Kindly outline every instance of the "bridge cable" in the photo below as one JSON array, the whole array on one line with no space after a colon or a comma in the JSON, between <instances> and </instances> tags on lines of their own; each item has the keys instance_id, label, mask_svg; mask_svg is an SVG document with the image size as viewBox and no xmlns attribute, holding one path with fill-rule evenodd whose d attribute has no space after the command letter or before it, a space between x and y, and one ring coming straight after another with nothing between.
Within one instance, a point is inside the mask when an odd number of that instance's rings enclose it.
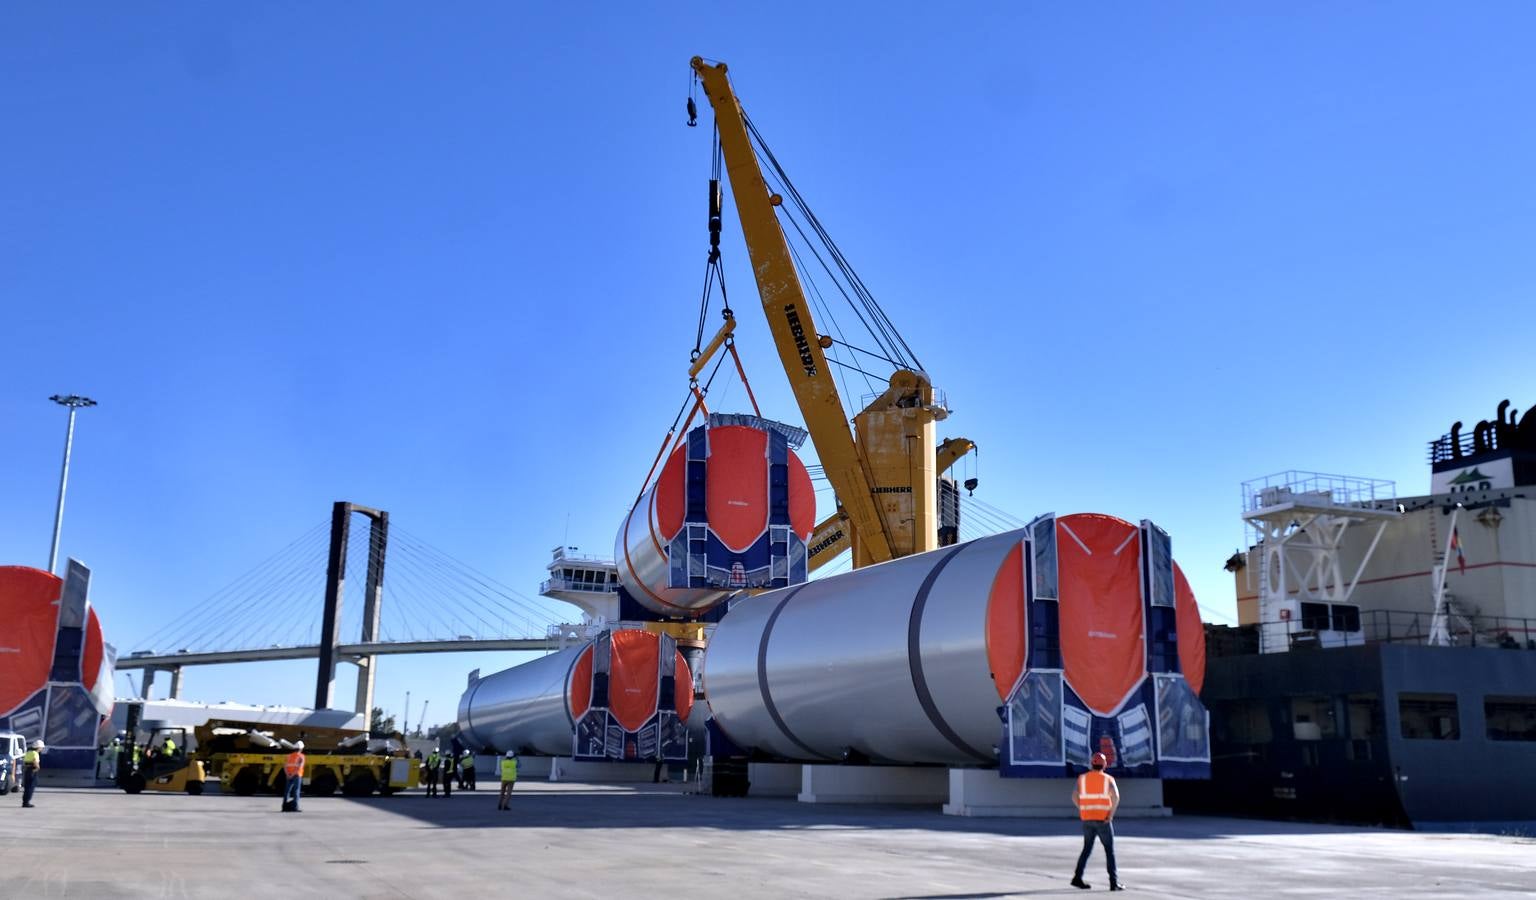
<instances>
[{"instance_id":1,"label":"bridge cable","mask_svg":"<svg viewBox=\"0 0 1536 900\"><path fill-rule=\"evenodd\" d=\"M416 543L422 551L432 554L446 567L450 567L461 578L476 584L486 592L523 611L525 616L543 618L551 624L559 624L560 614L553 612L545 605L532 600L466 563L453 557L416 536L407 534L408 538Z\"/></svg>"},{"instance_id":2,"label":"bridge cable","mask_svg":"<svg viewBox=\"0 0 1536 900\"><path fill-rule=\"evenodd\" d=\"M202 617L210 613L216 614L222 610L218 606L226 596L253 583L259 584L258 579L264 577L269 567L284 560L296 552L302 552L301 546L326 529L328 522L323 520L278 551L260 562L214 593L195 602L171 620L138 642L141 649L155 650L157 644L177 644L181 641L171 639L181 637L207 622Z\"/></svg>"}]
</instances>

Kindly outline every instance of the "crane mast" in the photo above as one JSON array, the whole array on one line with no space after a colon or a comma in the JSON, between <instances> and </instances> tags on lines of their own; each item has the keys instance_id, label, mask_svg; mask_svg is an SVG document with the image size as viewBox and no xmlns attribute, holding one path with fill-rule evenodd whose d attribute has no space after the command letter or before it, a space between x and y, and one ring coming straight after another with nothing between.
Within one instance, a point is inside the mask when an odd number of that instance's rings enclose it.
<instances>
[{"instance_id":1,"label":"crane mast","mask_svg":"<svg viewBox=\"0 0 1536 900\"><path fill-rule=\"evenodd\" d=\"M849 525L855 568L936 548L938 523L936 422L947 415L925 373L901 368L891 377L888 388L853 419L853 432L824 352L833 342L819 333L775 209L783 200L770 192L755 153L742 108L729 82L726 65L693 58L692 65L714 110L721 149L762 304L781 361L823 467Z\"/></svg>"}]
</instances>

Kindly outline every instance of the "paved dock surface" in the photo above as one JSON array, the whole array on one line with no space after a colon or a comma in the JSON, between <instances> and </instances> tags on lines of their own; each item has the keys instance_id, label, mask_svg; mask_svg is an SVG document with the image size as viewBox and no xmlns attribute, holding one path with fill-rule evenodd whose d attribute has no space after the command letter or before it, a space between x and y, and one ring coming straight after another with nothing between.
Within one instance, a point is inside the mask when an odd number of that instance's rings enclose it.
<instances>
[{"instance_id":1,"label":"paved dock surface","mask_svg":"<svg viewBox=\"0 0 1536 900\"><path fill-rule=\"evenodd\" d=\"M936 809L805 805L777 799L721 799L689 795L674 786L609 786L526 782L518 785L512 812L497 812L494 791L458 792L446 800L413 792L385 799L306 798L301 815L279 814L279 798L146 794L134 797L106 789L43 789L34 809L22 810L15 795L0 798L0 898L330 898L454 898L552 897L593 898L903 898L932 900L1087 895L1066 885L1081 842L1072 821L962 819L942 816ZM1137 895L1160 897L1528 897L1536 893L1536 841L1528 837L1432 834L1197 817L1117 822L1121 876ZM1097 850L1087 876L1096 891L1108 887Z\"/></svg>"}]
</instances>

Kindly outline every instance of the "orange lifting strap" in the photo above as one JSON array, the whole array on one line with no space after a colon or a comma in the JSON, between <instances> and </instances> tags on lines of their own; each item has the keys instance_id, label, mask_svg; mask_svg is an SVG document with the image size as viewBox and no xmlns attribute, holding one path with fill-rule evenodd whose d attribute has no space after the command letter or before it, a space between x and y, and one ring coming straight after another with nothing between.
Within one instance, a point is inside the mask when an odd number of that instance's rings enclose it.
<instances>
[{"instance_id":1,"label":"orange lifting strap","mask_svg":"<svg viewBox=\"0 0 1536 900\"><path fill-rule=\"evenodd\" d=\"M658 467L669 451L669 444L673 452L680 445L700 411L707 417L710 411L705 400L705 394L714 377L713 372L702 391L698 385L697 376L719 347L723 345L729 352L749 398L755 415L762 417L761 411L734 342L734 319L728 316L726 322L705 350L691 361L689 389L693 397L693 403L680 432L675 421L664 436L652 465L643 482L637 500L643 495Z\"/></svg>"},{"instance_id":2,"label":"orange lifting strap","mask_svg":"<svg viewBox=\"0 0 1536 900\"><path fill-rule=\"evenodd\" d=\"M735 348L734 339L727 339L726 346L732 357L739 375L747 392L755 414L761 419L762 415L746 374L738 353Z\"/></svg>"}]
</instances>

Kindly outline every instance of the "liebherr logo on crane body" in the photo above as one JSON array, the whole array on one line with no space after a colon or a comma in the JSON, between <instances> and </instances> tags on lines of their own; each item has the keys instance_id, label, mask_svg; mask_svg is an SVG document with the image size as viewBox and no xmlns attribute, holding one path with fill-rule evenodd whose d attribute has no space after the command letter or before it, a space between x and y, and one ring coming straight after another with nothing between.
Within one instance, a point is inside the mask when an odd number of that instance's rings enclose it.
<instances>
[{"instance_id":1,"label":"liebherr logo on crane body","mask_svg":"<svg viewBox=\"0 0 1536 900\"><path fill-rule=\"evenodd\" d=\"M807 376L814 377L817 373L817 368L810 350L804 327L799 318L795 304L785 304L784 309L785 315L797 348L804 372Z\"/></svg>"}]
</instances>

